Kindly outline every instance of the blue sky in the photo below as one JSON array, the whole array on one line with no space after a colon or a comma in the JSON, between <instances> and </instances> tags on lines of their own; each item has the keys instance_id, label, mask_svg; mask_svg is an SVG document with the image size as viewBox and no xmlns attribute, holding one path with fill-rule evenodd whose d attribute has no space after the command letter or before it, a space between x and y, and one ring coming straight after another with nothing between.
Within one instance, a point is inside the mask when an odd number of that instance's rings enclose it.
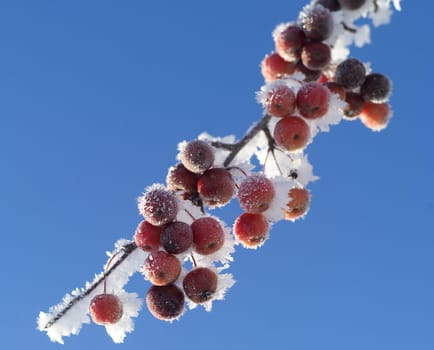
<instances>
[{"instance_id":1,"label":"blue sky","mask_svg":"<svg viewBox=\"0 0 434 350\"><path fill-rule=\"evenodd\" d=\"M394 14L391 24L372 31L372 45L352 51L354 55L392 78L395 90L391 102L395 114L388 129L375 134L357 122L340 124L327 134L320 134L306 152L320 180L311 185L312 205L307 219L294 223L280 222L273 227L270 240L257 252L238 248L231 269L237 282L222 302L216 302L211 314L199 309L187 312L180 321L170 324L155 320L144 308L136 322L136 331L127 337L123 345L114 345L101 326L84 326L79 336L68 337L64 346L51 343L44 333L36 331L36 316L61 300L62 296L95 276L105 262L105 253L119 237L130 238L139 220L135 200L147 185L165 180L167 168L175 162L177 143L206 131L219 136L234 134L240 137L261 114L261 108L255 101L255 93L263 83L258 66L264 55L274 49L270 33L278 23L295 19L305 2L282 0L245 2L161 1L19 1L0 2L0 221L4 246L0 262L3 283L0 322L4 349L132 349L143 348L220 349L224 348L255 349L271 348L304 350L319 349L411 349L426 350L434 348L434 221L433 112L433 49L428 43L433 5L428 2L422 7L403 0L403 12ZM144 296L149 284L135 274L127 288ZM228 224L239 214L236 204L221 214Z\"/></svg>"}]
</instances>

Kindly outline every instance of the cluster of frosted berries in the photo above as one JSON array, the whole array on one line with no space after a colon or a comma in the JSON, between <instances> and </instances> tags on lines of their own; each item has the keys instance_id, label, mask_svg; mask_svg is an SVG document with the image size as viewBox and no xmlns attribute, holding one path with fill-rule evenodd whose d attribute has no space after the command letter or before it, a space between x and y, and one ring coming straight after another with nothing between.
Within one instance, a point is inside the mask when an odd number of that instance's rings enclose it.
<instances>
[{"instance_id":1,"label":"cluster of frosted berries","mask_svg":"<svg viewBox=\"0 0 434 350\"><path fill-rule=\"evenodd\" d=\"M274 116L283 118L275 135L277 143L282 147L290 150L302 148L306 140L308 128L301 119L295 119L293 115L296 108L301 116L306 119L319 118L327 112L328 100L328 92L335 94L347 104L344 110L345 119L352 120L359 118L364 125L375 131L381 130L387 126L391 113L388 99L391 93L391 82L386 76L380 73L368 73L364 64L355 58L348 58L340 62L332 62L331 44L326 41L331 38L335 24L332 13L338 11L356 11L366 4L368 0L317 0L307 7L300 17L297 23L288 23L277 26L273 33L275 51L264 58L261 64L261 70L265 80L269 83L287 79L297 72L303 73L304 84L298 93L283 84L274 84L275 88L271 90L265 102L268 113ZM300 131L296 140L280 135L282 129L291 124ZM345 26L342 22L338 26Z\"/></svg>"}]
</instances>

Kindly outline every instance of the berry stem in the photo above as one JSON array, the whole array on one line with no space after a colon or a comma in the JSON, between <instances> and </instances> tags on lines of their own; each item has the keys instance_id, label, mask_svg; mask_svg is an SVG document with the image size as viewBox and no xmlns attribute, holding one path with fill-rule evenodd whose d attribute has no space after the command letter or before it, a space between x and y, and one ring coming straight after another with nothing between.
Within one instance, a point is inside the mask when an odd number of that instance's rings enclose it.
<instances>
[{"instance_id":1,"label":"berry stem","mask_svg":"<svg viewBox=\"0 0 434 350\"><path fill-rule=\"evenodd\" d=\"M43 329L47 329L52 326L58 321L76 304L83 299L89 295L103 282L105 287L105 279L117 268L121 265L124 260L133 252L137 249L137 244L133 241L122 246L114 255L118 255L122 251L123 253L118 259L110 268L106 269L100 278L95 281L84 291L80 294L73 298L62 310L58 312L56 316L46 323ZM111 262L112 256L109 262Z\"/></svg>"}]
</instances>

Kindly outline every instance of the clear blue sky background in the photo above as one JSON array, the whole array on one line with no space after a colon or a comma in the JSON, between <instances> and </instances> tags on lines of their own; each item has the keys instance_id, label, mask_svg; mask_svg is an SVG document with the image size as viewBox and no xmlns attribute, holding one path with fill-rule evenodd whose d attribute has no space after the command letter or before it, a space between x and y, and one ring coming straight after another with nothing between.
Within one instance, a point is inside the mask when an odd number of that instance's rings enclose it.
<instances>
[{"instance_id":1,"label":"clear blue sky background","mask_svg":"<svg viewBox=\"0 0 434 350\"><path fill-rule=\"evenodd\" d=\"M404 12L395 14L391 25L373 31L371 46L352 52L363 61L371 61L374 69L392 77L394 118L387 130L375 134L358 123L342 123L327 134L319 135L307 152L320 180L312 185L313 203L307 219L297 223L281 222L274 227L270 239L260 251L237 250L231 270L237 281L223 302L216 302L211 314L199 309L187 312L179 322L169 324L153 319L145 308L136 322L136 331L127 337L123 345L114 345L101 326L84 326L79 337L66 338L66 346L55 344L35 329L37 313L59 302L63 295L93 277L105 263L105 253L119 237L129 238L140 219L135 200L146 185L164 181L168 167L174 163L178 141L195 138L202 130L221 136L234 133L239 137L262 114L254 94L262 84L258 63L273 48L271 32L277 23L295 19L305 2L284 0L250 1L124 1L11 0L0 2L0 224L3 246L0 263L2 283L0 321L3 349L174 349L202 349L386 350L434 350L434 258L433 75L432 22L433 4L402 1ZM127 288L144 296L149 285L137 274ZM229 224L239 214L235 205L223 215Z\"/></svg>"}]
</instances>

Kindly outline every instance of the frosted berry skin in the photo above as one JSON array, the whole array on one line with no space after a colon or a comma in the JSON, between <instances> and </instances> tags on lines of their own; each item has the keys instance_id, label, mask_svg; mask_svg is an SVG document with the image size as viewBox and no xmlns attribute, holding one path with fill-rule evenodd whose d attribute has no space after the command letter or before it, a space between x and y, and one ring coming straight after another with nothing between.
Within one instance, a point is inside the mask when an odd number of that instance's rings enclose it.
<instances>
[{"instance_id":1,"label":"frosted berry skin","mask_svg":"<svg viewBox=\"0 0 434 350\"><path fill-rule=\"evenodd\" d=\"M277 145L282 148L288 151L294 151L303 149L307 144L309 140L310 135L310 131L309 127L305 121L302 118L295 116L285 118L281 119L276 125L273 134L274 139Z\"/></svg>"},{"instance_id":2,"label":"frosted berry skin","mask_svg":"<svg viewBox=\"0 0 434 350\"><path fill-rule=\"evenodd\" d=\"M365 79L366 70L362 62L354 58L348 58L339 64L336 68L335 77L335 81L343 87L348 90L354 89L361 86Z\"/></svg>"},{"instance_id":3,"label":"frosted berry skin","mask_svg":"<svg viewBox=\"0 0 434 350\"><path fill-rule=\"evenodd\" d=\"M346 9L351 10L355 10L361 8L366 2L366 0L338 0L341 6Z\"/></svg>"},{"instance_id":4,"label":"frosted berry skin","mask_svg":"<svg viewBox=\"0 0 434 350\"><path fill-rule=\"evenodd\" d=\"M360 114L360 119L363 124L370 129L374 131L380 131L387 127L389 121L391 116L391 112L388 103L378 103L366 102L363 109Z\"/></svg>"},{"instance_id":5,"label":"frosted berry skin","mask_svg":"<svg viewBox=\"0 0 434 350\"><path fill-rule=\"evenodd\" d=\"M90 313L93 321L97 324L104 325L108 325L113 324L119 321L123 314L123 308L122 304L120 300L117 296L113 294L104 293L96 296L92 299L89 308Z\"/></svg>"},{"instance_id":6,"label":"frosted berry skin","mask_svg":"<svg viewBox=\"0 0 434 350\"><path fill-rule=\"evenodd\" d=\"M234 226L234 233L237 239L244 247L249 248L256 248L262 245L268 237L269 225L268 221L263 214L242 213L235 221Z\"/></svg>"},{"instance_id":7,"label":"frosted berry skin","mask_svg":"<svg viewBox=\"0 0 434 350\"><path fill-rule=\"evenodd\" d=\"M302 62L305 67L311 70L321 70L328 66L331 60L331 52L330 47L326 44L317 41L313 41L304 45L302 50L301 57Z\"/></svg>"},{"instance_id":8,"label":"frosted berry skin","mask_svg":"<svg viewBox=\"0 0 434 350\"><path fill-rule=\"evenodd\" d=\"M217 289L218 283L218 278L215 272L214 272L208 268L203 267L199 267L189 272L185 277L183 281L183 289L187 297L191 300L196 303L203 303L211 300Z\"/></svg>"},{"instance_id":9,"label":"frosted berry skin","mask_svg":"<svg viewBox=\"0 0 434 350\"><path fill-rule=\"evenodd\" d=\"M177 318L183 313L184 309L184 305L185 299L184 294L180 288L173 284L171 284L164 286L152 286L148 291L146 297L146 303L148 308L152 315L158 319L168 321L173 320Z\"/></svg>"},{"instance_id":10,"label":"frosted berry skin","mask_svg":"<svg viewBox=\"0 0 434 350\"><path fill-rule=\"evenodd\" d=\"M391 91L391 83L389 79L385 75L378 73L373 73L366 76L365 80L360 89L360 93L363 98L368 101L376 103L383 103L387 101L390 95Z\"/></svg>"},{"instance_id":11,"label":"frosted berry skin","mask_svg":"<svg viewBox=\"0 0 434 350\"><path fill-rule=\"evenodd\" d=\"M271 53L264 58L261 63L261 72L266 82L273 81L281 78L287 75L291 75L294 71L295 67L294 63L286 61L277 53Z\"/></svg>"},{"instance_id":12,"label":"frosted berry skin","mask_svg":"<svg viewBox=\"0 0 434 350\"><path fill-rule=\"evenodd\" d=\"M211 217L202 217L197 219L191 224L191 228L193 233L193 244L194 250L198 253L202 255L207 255L212 254L218 251L223 245L225 240L225 236L223 228L217 220Z\"/></svg>"},{"instance_id":13,"label":"frosted berry skin","mask_svg":"<svg viewBox=\"0 0 434 350\"><path fill-rule=\"evenodd\" d=\"M297 62L300 58L302 48L306 41L306 36L302 29L298 25L294 24L289 24L288 26L279 32L274 34L274 38L276 51L285 61L292 62Z\"/></svg>"},{"instance_id":14,"label":"frosted berry skin","mask_svg":"<svg viewBox=\"0 0 434 350\"><path fill-rule=\"evenodd\" d=\"M262 213L268 209L272 201L275 196L275 190L273 184L271 180L263 176L259 175L253 175L244 179L241 183L239 187L238 194L238 198L240 206L245 212L252 213Z\"/></svg>"},{"instance_id":15,"label":"frosted berry skin","mask_svg":"<svg viewBox=\"0 0 434 350\"><path fill-rule=\"evenodd\" d=\"M175 191L181 191L188 194L192 194L196 192L197 188L197 181L200 175L192 172L185 168L185 167L182 163L178 163L178 164L169 168L168 173L166 179L167 186L170 190Z\"/></svg>"},{"instance_id":16,"label":"frosted berry skin","mask_svg":"<svg viewBox=\"0 0 434 350\"><path fill-rule=\"evenodd\" d=\"M346 95L345 101L347 104L343 111L346 119L353 119L358 117L362 110L365 103L365 101L360 94L352 92L347 92Z\"/></svg>"},{"instance_id":17,"label":"frosted berry skin","mask_svg":"<svg viewBox=\"0 0 434 350\"><path fill-rule=\"evenodd\" d=\"M294 92L288 86L282 85L273 88L267 95L264 102L267 112L272 115L278 117L284 117L289 115L293 113L295 109L295 104L296 98Z\"/></svg>"},{"instance_id":18,"label":"frosted berry skin","mask_svg":"<svg viewBox=\"0 0 434 350\"><path fill-rule=\"evenodd\" d=\"M147 221L151 224L156 226L160 226L165 224L174 220L178 212L178 207L177 200L174 194L166 190L162 189L153 189L146 192L140 200L139 204L141 213Z\"/></svg>"},{"instance_id":19,"label":"frosted berry skin","mask_svg":"<svg viewBox=\"0 0 434 350\"><path fill-rule=\"evenodd\" d=\"M203 141L199 140L195 140L187 143L187 144L180 154L180 159L183 165L191 172L199 174L210 168L213 164L214 160L214 152L212 146Z\"/></svg>"},{"instance_id":20,"label":"frosted berry skin","mask_svg":"<svg viewBox=\"0 0 434 350\"><path fill-rule=\"evenodd\" d=\"M290 200L287 205L285 212L285 220L294 220L301 217L306 214L307 210L309 209L310 201L310 195L309 191L305 188L292 188L288 193Z\"/></svg>"},{"instance_id":21,"label":"frosted berry skin","mask_svg":"<svg viewBox=\"0 0 434 350\"><path fill-rule=\"evenodd\" d=\"M303 14L300 20L300 25L306 36L310 40L322 41L327 39L331 34L333 30L333 19L329 10L321 5L317 4L306 11L308 12Z\"/></svg>"},{"instance_id":22,"label":"frosted berry skin","mask_svg":"<svg viewBox=\"0 0 434 350\"><path fill-rule=\"evenodd\" d=\"M176 281L180 275L181 269L181 263L177 257L167 252L163 251L151 252L146 259L143 267L143 271L146 278L154 285L160 286L167 285Z\"/></svg>"},{"instance_id":23,"label":"frosted berry skin","mask_svg":"<svg viewBox=\"0 0 434 350\"><path fill-rule=\"evenodd\" d=\"M156 226L152 225L145 220L144 220L139 223L136 229L134 236L135 244L144 251L149 252L158 250L160 246L160 236L163 230L163 226Z\"/></svg>"},{"instance_id":24,"label":"frosted berry skin","mask_svg":"<svg viewBox=\"0 0 434 350\"><path fill-rule=\"evenodd\" d=\"M172 254L179 254L184 252L190 248L193 242L193 234L190 225L180 221L175 221L165 226L162 233L160 238L160 242L163 248L168 252Z\"/></svg>"},{"instance_id":25,"label":"frosted berry skin","mask_svg":"<svg viewBox=\"0 0 434 350\"><path fill-rule=\"evenodd\" d=\"M324 86L318 83L314 82L310 82L303 85L299 90L297 94L297 98L296 102L298 110L302 116L308 119L314 119L322 117L328 111L330 99L329 90Z\"/></svg>"},{"instance_id":26,"label":"frosted berry skin","mask_svg":"<svg viewBox=\"0 0 434 350\"><path fill-rule=\"evenodd\" d=\"M231 174L227 169L223 168L213 168L206 171L199 179L197 185L198 192L202 200L206 205L213 206L220 206L225 204L229 202L232 198L234 194L235 190L235 184L233 178Z\"/></svg>"}]
</instances>

